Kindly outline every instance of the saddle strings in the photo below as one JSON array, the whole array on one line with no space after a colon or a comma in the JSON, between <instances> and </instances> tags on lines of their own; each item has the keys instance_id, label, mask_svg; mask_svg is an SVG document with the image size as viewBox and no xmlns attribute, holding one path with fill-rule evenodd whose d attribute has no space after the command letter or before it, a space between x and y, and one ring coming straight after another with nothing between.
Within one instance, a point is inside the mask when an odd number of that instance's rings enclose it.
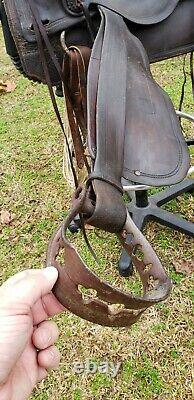
<instances>
[{"instance_id":1,"label":"saddle strings","mask_svg":"<svg viewBox=\"0 0 194 400\"><path fill-rule=\"evenodd\" d=\"M35 0L28 0L29 5L33 16L34 26L34 30L36 35L37 43L40 53L40 57L44 72L46 81L49 91L53 107L64 136L68 151L69 158L75 186L76 190L79 187L78 178L74 167L72 154L67 135L65 131L62 119L59 111L54 92L52 85L49 71L45 54L43 44L43 40L53 63L61 79L61 80L65 94L70 106L69 111L71 107L71 100L69 96L69 91L66 85L64 77L64 72L61 67L56 57L44 26L37 12L35 4L32 2ZM84 239L89 250L97 263L100 263L90 243L86 233L84 221L83 216L79 214L81 224L81 228L83 235ZM64 59L63 61L63 67L64 65Z\"/></svg>"},{"instance_id":2,"label":"saddle strings","mask_svg":"<svg viewBox=\"0 0 194 400\"><path fill-rule=\"evenodd\" d=\"M61 82L65 85L63 74L61 67L56 57L51 44L49 40L44 26L37 12L36 7L32 0L28 0L29 5L33 16L34 28L35 33L40 54L40 58L44 72L46 81L49 91L53 107L57 118L64 136L67 147L70 163L71 168L74 180L75 187L78 188L78 181L76 171L73 164L73 161L68 139L66 134L61 116L59 111L54 92L52 85L49 71L45 54L43 44L44 40L45 45L57 71L61 79Z\"/></svg>"},{"instance_id":3,"label":"saddle strings","mask_svg":"<svg viewBox=\"0 0 194 400\"><path fill-rule=\"evenodd\" d=\"M58 107L52 85L51 80L43 45L43 40L53 63L60 77L63 86L63 90L65 95L67 108L67 114L68 114L71 131L79 140L80 144L80 149L87 170L90 174L90 168L88 164L87 159L84 153L83 146L80 138L79 129L79 125L82 131L82 124L78 124L77 121L79 122L80 118L79 113L76 113L72 106L70 91L67 86L65 82L64 75L64 60L63 63L63 67L62 69L57 59L52 46L50 42L45 28L37 11L36 6L32 0L28 0L31 11L33 15L34 25L34 29L40 53L40 57L45 75L45 79L48 87L54 110L58 120L64 136L67 147L69 159L74 181L75 188L79 187L77 174L73 163L73 159L71 150L67 135L65 131L63 123ZM91 45L93 45L94 38L95 34L94 31L94 27L92 23L91 18L87 10L87 6L84 5L82 1L79 1L79 5L80 5L83 11L86 20L89 33L91 37ZM77 66L78 69L79 79L82 74L80 72L80 65ZM75 48L79 52L80 54L79 48Z\"/></svg>"},{"instance_id":4,"label":"saddle strings","mask_svg":"<svg viewBox=\"0 0 194 400\"><path fill-rule=\"evenodd\" d=\"M68 67L69 75L67 78L68 83L67 83L65 88L63 84L63 91L66 102L67 113L69 122L74 149L77 166L81 169L85 166L89 175L91 171L87 158L83 141L87 142L86 141L87 121L87 88L86 90L87 80L86 71L90 56L90 49L83 47L82 49L77 46L70 46L68 49L64 43L64 36L62 33L61 38L61 42L65 52L67 53L69 62L69 69ZM65 74L65 59L63 62L63 70ZM80 130L83 136L81 138Z\"/></svg>"}]
</instances>

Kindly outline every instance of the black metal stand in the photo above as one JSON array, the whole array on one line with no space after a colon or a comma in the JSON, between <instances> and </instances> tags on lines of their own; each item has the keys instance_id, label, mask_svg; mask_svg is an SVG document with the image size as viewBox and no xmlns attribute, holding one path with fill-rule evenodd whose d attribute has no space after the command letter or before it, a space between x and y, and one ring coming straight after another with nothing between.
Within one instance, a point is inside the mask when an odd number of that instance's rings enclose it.
<instances>
[{"instance_id":1,"label":"black metal stand","mask_svg":"<svg viewBox=\"0 0 194 400\"><path fill-rule=\"evenodd\" d=\"M128 209L133 220L139 229L142 230L145 225L148 221L153 220L165 226L166 226L190 236L190 237L194 237L194 223L189 222L182 218L178 217L174 214L160 208L163 205L167 203L171 200L178 197L182 194L189 192L194 192L194 179L186 179L180 183L158 193L154 195L148 196L148 192L145 190L135 192L134 199L128 204ZM129 256L125 250L123 250L119 262L119 272L121 276L128 276L132 274L133 268L131 260ZM132 239L131 235L126 236L129 243Z\"/></svg>"}]
</instances>

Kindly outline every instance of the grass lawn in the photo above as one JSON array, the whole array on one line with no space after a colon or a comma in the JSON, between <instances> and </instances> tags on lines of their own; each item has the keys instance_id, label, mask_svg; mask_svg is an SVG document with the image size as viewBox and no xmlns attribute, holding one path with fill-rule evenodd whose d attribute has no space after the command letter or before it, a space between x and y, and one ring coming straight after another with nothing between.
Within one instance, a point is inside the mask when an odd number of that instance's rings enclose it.
<instances>
[{"instance_id":1,"label":"grass lawn","mask_svg":"<svg viewBox=\"0 0 194 400\"><path fill-rule=\"evenodd\" d=\"M146 235L160 256L163 263L174 282L174 287L170 298L164 303L150 309L143 315L140 321L130 329L112 329L94 325L67 312L56 318L61 332L58 345L62 355L60 370L51 373L48 379L37 387L30 400L106 400L110 399L147 400L192 400L191 386L192 376L192 298L193 292L192 277L176 273L174 266L183 262L188 264L194 262L193 240L183 235L150 222L146 229ZM53 111L46 87L32 83L17 73L5 53L2 35L0 29L0 80L12 80L17 84L15 92L0 96L0 172L1 186L0 207L14 214L14 219L10 226L0 226L0 278L2 282L15 272L28 268L41 268L44 264L46 248L51 234L68 211L71 195L69 188L62 176L63 138ZM126 289L137 290L138 286L135 276L124 281L118 277L116 269L120 248L116 238L107 234L103 240L92 230L89 234L90 240L102 262L98 272L100 276ZM171 96L177 108L179 102L182 80L182 67L183 57L158 64L152 67L155 76ZM122 366L116 379L99 373L93 375L76 375L72 368L73 362L91 359L97 361L121 362ZM192 220L194 207L192 195L188 194L168 204L169 209ZM82 237L79 233L74 240L90 266L94 269L94 262L84 245ZM186 89L185 111L192 111L192 98L189 77ZM189 124L185 124L185 133L191 135ZM63 100L59 99L59 104L63 105Z\"/></svg>"}]
</instances>

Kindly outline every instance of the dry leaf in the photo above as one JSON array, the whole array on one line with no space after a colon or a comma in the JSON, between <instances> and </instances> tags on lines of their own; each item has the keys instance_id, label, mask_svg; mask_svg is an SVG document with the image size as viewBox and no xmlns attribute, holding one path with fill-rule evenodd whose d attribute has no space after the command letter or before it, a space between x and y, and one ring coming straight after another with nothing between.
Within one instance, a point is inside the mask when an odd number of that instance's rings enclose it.
<instances>
[{"instance_id":1,"label":"dry leaf","mask_svg":"<svg viewBox=\"0 0 194 400\"><path fill-rule=\"evenodd\" d=\"M175 271L178 273L186 274L187 275L191 275L194 271L194 259L190 259L192 260L176 261L174 261L173 266L174 264Z\"/></svg>"},{"instance_id":2,"label":"dry leaf","mask_svg":"<svg viewBox=\"0 0 194 400\"><path fill-rule=\"evenodd\" d=\"M1 210L0 216L0 220L2 225L9 225L13 220L13 216L9 211L2 209L4 210Z\"/></svg>"},{"instance_id":3,"label":"dry leaf","mask_svg":"<svg viewBox=\"0 0 194 400\"><path fill-rule=\"evenodd\" d=\"M13 82L6 80L8 81L2 82L4 81L0 81L0 94L9 93L14 91L16 87L16 84Z\"/></svg>"}]
</instances>

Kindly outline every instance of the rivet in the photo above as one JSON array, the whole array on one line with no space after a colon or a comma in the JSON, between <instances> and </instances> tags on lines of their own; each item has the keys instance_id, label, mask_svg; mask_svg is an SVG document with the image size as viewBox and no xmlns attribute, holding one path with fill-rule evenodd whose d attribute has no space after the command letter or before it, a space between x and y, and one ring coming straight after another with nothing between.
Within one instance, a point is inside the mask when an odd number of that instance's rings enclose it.
<instances>
[{"instance_id":1,"label":"rivet","mask_svg":"<svg viewBox=\"0 0 194 400\"><path fill-rule=\"evenodd\" d=\"M138 170L134 171L134 172L136 176L140 176L141 174L142 173Z\"/></svg>"}]
</instances>

